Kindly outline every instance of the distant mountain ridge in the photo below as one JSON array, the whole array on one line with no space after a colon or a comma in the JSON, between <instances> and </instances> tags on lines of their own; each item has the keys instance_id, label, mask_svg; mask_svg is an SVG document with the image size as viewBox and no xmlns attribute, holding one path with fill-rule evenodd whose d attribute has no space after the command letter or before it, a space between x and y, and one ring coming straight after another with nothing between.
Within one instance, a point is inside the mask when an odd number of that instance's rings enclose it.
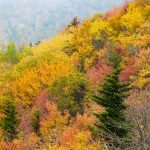
<instances>
[{"instance_id":1,"label":"distant mountain ridge","mask_svg":"<svg viewBox=\"0 0 150 150\"><path fill-rule=\"evenodd\" d=\"M40 40L45 39L52 36L62 29L74 16L78 16L81 20L92 15L96 12L103 12L111 8L112 7L117 6L123 3L126 0L83 0L29 0L0 0L0 41L2 41L6 42L12 40L16 42L34 42Z\"/></svg>"}]
</instances>

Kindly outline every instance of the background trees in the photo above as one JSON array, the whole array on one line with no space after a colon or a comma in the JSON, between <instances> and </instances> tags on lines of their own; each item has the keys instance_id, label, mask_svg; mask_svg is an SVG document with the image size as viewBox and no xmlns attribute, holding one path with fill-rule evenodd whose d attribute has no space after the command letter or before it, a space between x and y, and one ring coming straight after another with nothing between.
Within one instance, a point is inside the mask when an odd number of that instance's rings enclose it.
<instances>
[{"instance_id":1,"label":"background trees","mask_svg":"<svg viewBox=\"0 0 150 150\"><path fill-rule=\"evenodd\" d=\"M86 1L72 0L73 1L65 0L55 0L57 1L49 0L44 0L44 2L41 0L37 0L35 3L35 0L31 0L30 2L25 0L20 1L18 0L13 1L7 0L0 2L0 10L1 8L2 12L0 15L1 20L0 27L0 40L4 42L10 41L14 40L13 41L21 43L27 43L31 42L35 43L37 41L45 39L53 36L58 32L62 30L67 25L69 21L71 21L73 17L78 16L83 20L84 18L88 17L94 13L95 12L100 11L102 12L107 10L107 9L120 4L124 2L124 0L114 0L104 1L106 0L101 1L97 0L92 1L84 0Z\"/></svg>"}]
</instances>

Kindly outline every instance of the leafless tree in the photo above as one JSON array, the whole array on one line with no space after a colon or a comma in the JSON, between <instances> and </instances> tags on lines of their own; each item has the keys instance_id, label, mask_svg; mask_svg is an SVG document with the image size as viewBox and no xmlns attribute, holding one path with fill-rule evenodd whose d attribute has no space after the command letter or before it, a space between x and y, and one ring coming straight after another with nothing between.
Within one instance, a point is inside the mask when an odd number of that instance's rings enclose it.
<instances>
[{"instance_id":1,"label":"leafless tree","mask_svg":"<svg viewBox=\"0 0 150 150\"><path fill-rule=\"evenodd\" d=\"M145 90L140 90L134 91L132 95L128 98L127 103L129 105L127 113L131 125L131 129L132 141L133 142L132 147L133 150L150 150L150 89L143 89Z\"/></svg>"},{"instance_id":2,"label":"leafless tree","mask_svg":"<svg viewBox=\"0 0 150 150\"><path fill-rule=\"evenodd\" d=\"M131 138L131 141L128 142L114 135L110 134L111 135L105 135L107 136L109 140L107 141L105 141L104 148L107 150L150 150L150 89L144 89L142 90L134 90L130 96L128 98L126 101L128 106L129 106L126 113L127 113L128 120L130 125L131 125L131 130L130 134ZM101 137L101 139L106 139L106 137ZM118 147L117 148L116 143L118 143ZM102 133L101 135L103 135Z\"/></svg>"}]
</instances>

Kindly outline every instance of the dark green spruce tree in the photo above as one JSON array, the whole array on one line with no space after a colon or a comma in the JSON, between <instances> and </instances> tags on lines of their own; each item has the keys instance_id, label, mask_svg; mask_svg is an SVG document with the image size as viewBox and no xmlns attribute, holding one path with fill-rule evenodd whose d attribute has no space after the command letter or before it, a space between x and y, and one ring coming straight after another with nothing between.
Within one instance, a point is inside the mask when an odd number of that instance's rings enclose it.
<instances>
[{"instance_id":1,"label":"dark green spruce tree","mask_svg":"<svg viewBox=\"0 0 150 150\"><path fill-rule=\"evenodd\" d=\"M13 100L7 100L5 103L3 112L4 116L5 117L2 117L0 121L0 125L3 131L3 135L4 135L6 141L9 142L13 141L13 138L14 140L17 136L18 132L17 133L17 128L19 124L19 120L18 119L15 105Z\"/></svg>"},{"instance_id":2,"label":"dark green spruce tree","mask_svg":"<svg viewBox=\"0 0 150 150\"><path fill-rule=\"evenodd\" d=\"M95 124L95 128L93 128L93 134L100 137L102 134L104 139L108 144L111 140L111 144L115 146L115 147L119 147L120 143L120 141L125 140L129 141L129 125L126 118L125 113L125 111L127 107L124 103L125 98L128 97L130 88L128 83L121 83L119 80L119 76L121 69L120 65L121 61L121 56L118 54L113 54L111 57L111 63L113 70L111 74L107 75L104 84L100 86L98 93L98 94L92 96L92 98L96 103L104 108L104 111L101 113L95 114L97 121Z\"/></svg>"}]
</instances>

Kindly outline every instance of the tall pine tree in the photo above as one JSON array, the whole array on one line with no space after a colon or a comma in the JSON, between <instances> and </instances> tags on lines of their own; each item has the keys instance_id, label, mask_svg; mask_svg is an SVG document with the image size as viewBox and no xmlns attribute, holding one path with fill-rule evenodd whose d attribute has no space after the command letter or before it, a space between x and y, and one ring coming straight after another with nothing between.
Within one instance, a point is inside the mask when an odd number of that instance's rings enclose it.
<instances>
[{"instance_id":1,"label":"tall pine tree","mask_svg":"<svg viewBox=\"0 0 150 150\"><path fill-rule=\"evenodd\" d=\"M101 133L101 134L105 140L108 144L111 140L111 144L116 146L117 148L119 145L119 141L116 140L119 139L128 139L129 131L129 126L126 119L125 112L125 111L127 107L124 103L125 98L129 96L128 92L130 89L129 84L125 83L121 83L119 80L119 76L121 69L120 65L121 61L121 56L118 54L114 54L112 58L111 56L112 66L113 70L111 74L107 75L107 76L103 85L101 85L99 89L98 94L94 95L93 94L93 99L96 103L104 108L104 111L101 113L95 114L97 121L95 124L95 129L93 130L96 136L100 136L100 131ZM114 140L111 139L114 138Z\"/></svg>"},{"instance_id":2,"label":"tall pine tree","mask_svg":"<svg viewBox=\"0 0 150 150\"><path fill-rule=\"evenodd\" d=\"M19 122L18 117L17 119L17 114L15 106L14 101L10 100L7 100L4 107L4 112L3 110L4 117L1 118L0 123L0 127L2 128L4 137L6 140L6 141L10 142L17 137L17 129Z\"/></svg>"}]
</instances>

